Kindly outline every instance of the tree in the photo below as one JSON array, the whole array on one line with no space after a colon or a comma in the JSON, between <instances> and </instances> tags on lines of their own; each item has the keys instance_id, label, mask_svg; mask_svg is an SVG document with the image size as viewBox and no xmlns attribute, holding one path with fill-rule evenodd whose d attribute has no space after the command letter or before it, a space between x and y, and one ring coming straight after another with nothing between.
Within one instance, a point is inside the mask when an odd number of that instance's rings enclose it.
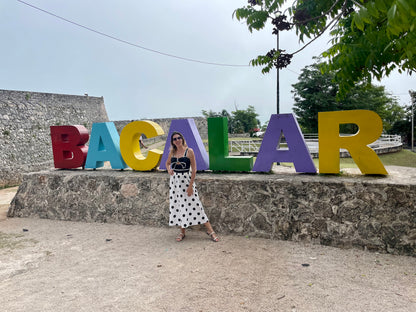
<instances>
[{"instance_id":1,"label":"tree","mask_svg":"<svg viewBox=\"0 0 416 312\"><path fill-rule=\"evenodd\" d=\"M260 125L260 121L257 119L258 115L255 111L255 107L250 105L246 110L240 110L236 109L236 111L232 111L231 127L233 132L231 133L247 133L252 132L254 128L256 128Z\"/></svg>"},{"instance_id":2,"label":"tree","mask_svg":"<svg viewBox=\"0 0 416 312\"><path fill-rule=\"evenodd\" d=\"M228 133L232 133L231 130L231 122L230 124L231 115L227 112L228 111L224 109L220 112L213 112L212 110L206 111L207 110L202 110L202 113L205 118L214 117L227 117L228 121L229 119L228 126Z\"/></svg>"},{"instance_id":3,"label":"tree","mask_svg":"<svg viewBox=\"0 0 416 312\"><path fill-rule=\"evenodd\" d=\"M210 111L202 110L202 113L205 118L214 117L228 117L228 133L247 133L256 128L260 126L260 121L257 119L258 115L255 111L254 106L248 106L247 110L240 110L236 109L236 111L231 112L231 116L224 108L221 113L213 112L211 109Z\"/></svg>"},{"instance_id":4,"label":"tree","mask_svg":"<svg viewBox=\"0 0 416 312\"><path fill-rule=\"evenodd\" d=\"M299 52L328 29L331 28L332 46L322 55L329 60L323 69L327 72L331 71L335 73L334 78L339 86L339 92L342 97L358 82L365 80L369 81L373 77L379 80L384 76L388 76L394 69L412 74L416 68L416 2L412 0L249 0L247 6L235 10L234 15L238 20L245 20L250 32L263 29L270 19L274 27L273 33L294 28L300 40L305 46L298 50L291 53L285 53L281 50L277 51L273 49L266 54L250 61L253 66L263 66L262 73L268 73L272 67L283 68L289 64L293 55ZM281 11L285 5L290 5L288 9Z\"/></svg>"},{"instance_id":5,"label":"tree","mask_svg":"<svg viewBox=\"0 0 416 312\"><path fill-rule=\"evenodd\" d=\"M295 103L293 110L298 117L298 121L303 131L310 133L317 133L318 129L318 112L327 111L362 109L371 110L379 114L383 122L384 131L389 131L395 122L402 119L405 114L404 109L398 104L397 99L386 92L384 86L377 86L361 82L357 84L341 99L337 97L339 87L333 79L335 74L332 72L321 73L322 63L315 63L315 64L305 67L299 77L299 82L292 85ZM342 125L341 132L348 133L354 133L358 130L355 125Z\"/></svg>"},{"instance_id":6,"label":"tree","mask_svg":"<svg viewBox=\"0 0 416 312\"><path fill-rule=\"evenodd\" d=\"M292 85L295 103L293 109L298 118L298 122L303 132L310 133L317 133L318 129L318 112L323 111L331 111L338 110L337 107L336 95L339 90L333 81L333 74L323 74L320 72L318 64L314 64L303 69L299 78L299 82Z\"/></svg>"},{"instance_id":7,"label":"tree","mask_svg":"<svg viewBox=\"0 0 416 312\"><path fill-rule=\"evenodd\" d=\"M412 127L412 120L411 122L412 115L412 111L411 106L412 104L405 106L405 113L403 117L395 122L392 127L388 132L390 134L397 134L401 135L404 143L410 146L411 146L412 132L411 125ZM414 91L409 91L414 109L416 108L416 92ZM416 126L414 125L413 133L416 133Z\"/></svg>"},{"instance_id":8,"label":"tree","mask_svg":"<svg viewBox=\"0 0 416 312\"><path fill-rule=\"evenodd\" d=\"M212 110L206 111L207 110L202 110L202 113L205 118L214 117L230 117L230 114L224 109L220 112L213 112Z\"/></svg>"}]
</instances>

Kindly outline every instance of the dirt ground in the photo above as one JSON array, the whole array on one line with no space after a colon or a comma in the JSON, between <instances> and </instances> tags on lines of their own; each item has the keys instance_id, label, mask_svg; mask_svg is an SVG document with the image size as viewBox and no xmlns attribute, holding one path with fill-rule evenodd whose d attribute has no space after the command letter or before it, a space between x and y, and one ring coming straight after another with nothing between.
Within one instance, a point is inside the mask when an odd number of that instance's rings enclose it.
<instances>
[{"instance_id":1,"label":"dirt ground","mask_svg":"<svg viewBox=\"0 0 416 312\"><path fill-rule=\"evenodd\" d=\"M5 203L13 198L13 189L0 190L0 242L0 293L1 311L77 311L254 311L416 311L416 258L373 253L354 249L346 250L323 246L281 241L222 235L219 243L211 242L203 231L189 230L184 241L177 243L174 239L178 231L174 228L159 228L110 224L88 223L4 217Z\"/></svg>"}]
</instances>

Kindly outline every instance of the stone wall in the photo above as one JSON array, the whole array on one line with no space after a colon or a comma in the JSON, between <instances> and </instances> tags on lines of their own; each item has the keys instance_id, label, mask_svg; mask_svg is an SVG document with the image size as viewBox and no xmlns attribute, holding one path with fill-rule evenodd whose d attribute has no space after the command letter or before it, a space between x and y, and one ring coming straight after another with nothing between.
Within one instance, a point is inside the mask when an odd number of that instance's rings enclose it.
<instances>
[{"instance_id":1,"label":"stone wall","mask_svg":"<svg viewBox=\"0 0 416 312\"><path fill-rule=\"evenodd\" d=\"M93 123L109 121L102 97L81 96L21 91L0 90L0 187L20 184L23 173L38 171L53 167L53 159L50 134L50 125L84 125L90 132ZM202 138L207 139L207 123L205 118L199 117L189 117L194 119ZM162 127L166 135L157 138L158 141L165 140L169 130L171 119L151 119ZM119 133L124 126L134 120L114 121ZM148 144L152 144L155 139L148 139Z\"/></svg>"},{"instance_id":2,"label":"stone wall","mask_svg":"<svg viewBox=\"0 0 416 312\"><path fill-rule=\"evenodd\" d=\"M181 118L175 118L153 119L146 119L154 122L158 124L162 128L165 133L165 135L160 136L155 139L151 139L145 140L144 139L145 143L151 143L156 140L159 141L165 141L170 128L171 121L181 119L193 119L200 135L202 139L208 139L208 134L207 121L205 117L185 117ZM120 121L113 121L120 135L121 131L126 125L135 120L124 120Z\"/></svg>"},{"instance_id":3,"label":"stone wall","mask_svg":"<svg viewBox=\"0 0 416 312\"><path fill-rule=\"evenodd\" d=\"M50 125L71 125L80 124L91 130L91 123L109 121L104 104L104 99L100 97L81 96L18 91L0 90L0 187L19 184L23 173L53 167L53 160L50 135Z\"/></svg>"},{"instance_id":4,"label":"stone wall","mask_svg":"<svg viewBox=\"0 0 416 312\"><path fill-rule=\"evenodd\" d=\"M356 247L376 251L416 256L416 168L405 168L402 175L393 173L385 177L360 176L344 177L297 174L229 174L198 173L196 181L201 199L209 218L217 232L285 240L304 241L345 248ZM90 222L108 222L164 226L168 225L168 175L164 172L145 172L105 170L52 170L25 175L8 213L9 217L31 217Z\"/></svg>"}]
</instances>

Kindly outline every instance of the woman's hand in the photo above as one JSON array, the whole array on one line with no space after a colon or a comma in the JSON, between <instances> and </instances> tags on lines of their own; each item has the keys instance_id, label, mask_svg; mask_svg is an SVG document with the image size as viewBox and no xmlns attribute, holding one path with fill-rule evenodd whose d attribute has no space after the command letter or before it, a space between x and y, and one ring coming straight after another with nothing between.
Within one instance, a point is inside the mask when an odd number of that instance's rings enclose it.
<instances>
[{"instance_id":1,"label":"woman's hand","mask_svg":"<svg viewBox=\"0 0 416 312\"><path fill-rule=\"evenodd\" d=\"M169 175L173 175L174 173L174 171L170 168L168 168L168 171Z\"/></svg>"},{"instance_id":2,"label":"woman's hand","mask_svg":"<svg viewBox=\"0 0 416 312\"><path fill-rule=\"evenodd\" d=\"M187 195L190 196L193 194L193 188L192 184L190 184L187 189Z\"/></svg>"}]
</instances>

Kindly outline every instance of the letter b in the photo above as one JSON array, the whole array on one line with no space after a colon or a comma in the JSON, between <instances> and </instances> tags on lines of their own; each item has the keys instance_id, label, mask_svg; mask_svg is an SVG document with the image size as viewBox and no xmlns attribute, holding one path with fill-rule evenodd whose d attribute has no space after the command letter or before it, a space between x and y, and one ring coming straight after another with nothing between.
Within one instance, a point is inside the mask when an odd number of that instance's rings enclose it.
<instances>
[{"instance_id":1,"label":"letter b","mask_svg":"<svg viewBox=\"0 0 416 312\"><path fill-rule=\"evenodd\" d=\"M84 126L78 125L72 126L50 126L54 162L55 168L68 169L82 167L84 166L88 151L88 147L84 145L89 139L88 130Z\"/></svg>"}]
</instances>

